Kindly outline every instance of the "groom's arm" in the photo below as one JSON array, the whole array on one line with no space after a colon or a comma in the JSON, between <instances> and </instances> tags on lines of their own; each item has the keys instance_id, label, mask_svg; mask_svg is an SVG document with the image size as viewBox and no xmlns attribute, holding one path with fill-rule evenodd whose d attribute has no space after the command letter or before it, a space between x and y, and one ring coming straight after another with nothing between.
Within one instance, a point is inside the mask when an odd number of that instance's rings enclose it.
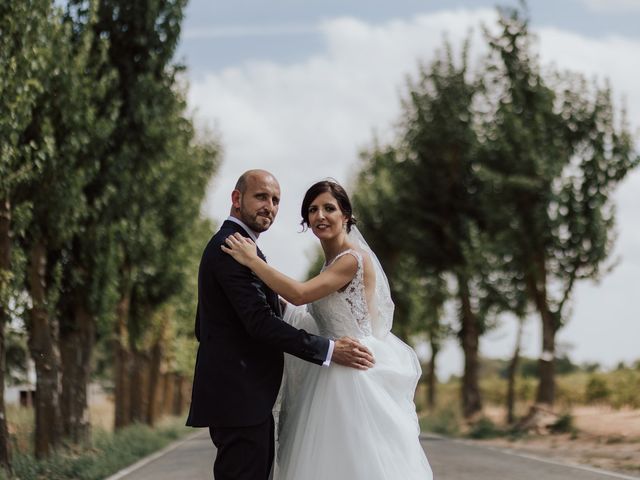
<instances>
[{"instance_id":1,"label":"groom's arm","mask_svg":"<svg viewBox=\"0 0 640 480\"><path fill-rule=\"evenodd\" d=\"M310 334L303 330L299 330L284 322L272 309L268 303L261 281L247 268L239 264L230 256L221 252L215 259L214 274L235 312L249 335L276 348L308 361L321 365L331 358L330 353L330 339Z\"/></svg>"},{"instance_id":2,"label":"groom's arm","mask_svg":"<svg viewBox=\"0 0 640 480\"><path fill-rule=\"evenodd\" d=\"M285 323L299 329L304 329L309 328L311 333L313 333L315 329L308 323L311 322L315 325L315 321L308 311L306 306L294 306L285 301L282 297L279 296L280 316ZM326 367L330 366L335 345L334 341L330 339L330 343L326 358L322 365Z\"/></svg>"}]
</instances>

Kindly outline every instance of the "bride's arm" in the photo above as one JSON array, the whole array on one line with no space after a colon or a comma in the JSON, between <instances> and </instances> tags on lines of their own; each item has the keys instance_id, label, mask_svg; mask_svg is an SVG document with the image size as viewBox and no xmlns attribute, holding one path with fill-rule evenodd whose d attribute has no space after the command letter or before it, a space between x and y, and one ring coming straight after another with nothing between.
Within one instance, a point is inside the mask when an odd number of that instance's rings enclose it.
<instances>
[{"instance_id":1,"label":"bride's arm","mask_svg":"<svg viewBox=\"0 0 640 480\"><path fill-rule=\"evenodd\" d=\"M344 255L337 260L328 268L315 277L305 282L300 282L293 279L275 269L258 257L255 244L249 239L238 234L234 234L226 239L227 246L223 245L222 250L233 256L235 260L249 268L275 292L294 305L301 305L309 303L324 297L346 286L355 276L357 269L357 260L351 255Z\"/></svg>"}]
</instances>

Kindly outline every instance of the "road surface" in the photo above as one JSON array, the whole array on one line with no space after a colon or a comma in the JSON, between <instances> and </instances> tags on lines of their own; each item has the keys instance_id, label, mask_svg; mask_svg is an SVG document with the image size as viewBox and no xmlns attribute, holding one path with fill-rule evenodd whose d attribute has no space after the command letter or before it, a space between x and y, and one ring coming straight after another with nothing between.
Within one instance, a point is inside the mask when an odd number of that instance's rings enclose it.
<instances>
[{"instance_id":1,"label":"road surface","mask_svg":"<svg viewBox=\"0 0 640 480\"><path fill-rule=\"evenodd\" d=\"M587 480L640 479L639 477L598 470L587 467L564 465L555 461L533 457L506 450L495 449L469 442L424 436L422 442L434 471L435 480ZM179 442L160 454L142 461L143 466L136 466L112 476L107 480L207 480L212 478L212 466L215 452L206 429L201 431Z\"/></svg>"}]
</instances>

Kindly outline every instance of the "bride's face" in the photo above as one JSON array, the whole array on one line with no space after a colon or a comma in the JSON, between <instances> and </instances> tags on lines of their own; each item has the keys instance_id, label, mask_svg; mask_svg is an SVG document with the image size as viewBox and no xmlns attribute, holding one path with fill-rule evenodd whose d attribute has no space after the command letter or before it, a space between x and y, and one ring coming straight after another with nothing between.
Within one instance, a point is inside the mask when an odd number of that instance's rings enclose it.
<instances>
[{"instance_id":1,"label":"bride's face","mask_svg":"<svg viewBox=\"0 0 640 480\"><path fill-rule=\"evenodd\" d=\"M345 225L348 220L347 215L343 214L336 199L328 192L325 192L317 196L310 204L308 211L309 224L314 234L320 239L329 239L337 236L345 231Z\"/></svg>"}]
</instances>

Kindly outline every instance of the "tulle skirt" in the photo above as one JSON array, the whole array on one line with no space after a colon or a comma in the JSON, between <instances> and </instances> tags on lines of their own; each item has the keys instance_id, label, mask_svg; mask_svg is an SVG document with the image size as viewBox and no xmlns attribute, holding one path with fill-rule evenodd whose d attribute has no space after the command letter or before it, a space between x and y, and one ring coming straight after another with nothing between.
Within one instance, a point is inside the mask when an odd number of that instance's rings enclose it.
<instances>
[{"instance_id":1,"label":"tulle skirt","mask_svg":"<svg viewBox=\"0 0 640 480\"><path fill-rule=\"evenodd\" d=\"M287 356L283 389L284 395L280 417L277 454L273 480L430 480L434 477L419 439L419 428L413 398L420 372L420 367L414 350L389 333L383 340L372 336L360 340L373 352L377 364L365 372L333 364L329 367L321 367Z\"/></svg>"}]
</instances>

